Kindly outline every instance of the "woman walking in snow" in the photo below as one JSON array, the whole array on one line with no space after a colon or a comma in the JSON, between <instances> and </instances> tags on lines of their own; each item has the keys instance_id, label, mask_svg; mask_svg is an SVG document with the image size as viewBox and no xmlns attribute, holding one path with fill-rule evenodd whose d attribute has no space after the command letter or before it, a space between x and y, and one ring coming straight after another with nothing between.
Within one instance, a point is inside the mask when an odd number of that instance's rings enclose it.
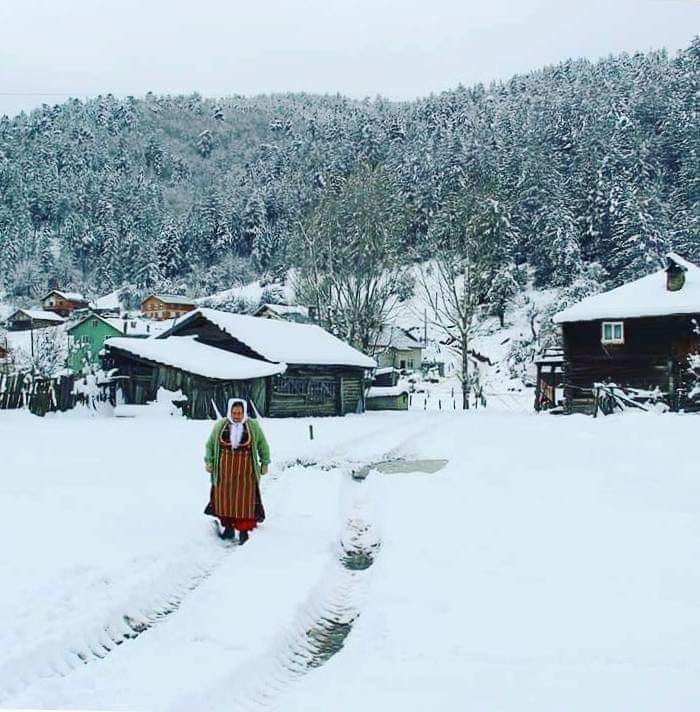
<instances>
[{"instance_id":1,"label":"woman walking in snow","mask_svg":"<svg viewBox=\"0 0 700 712\"><path fill-rule=\"evenodd\" d=\"M250 532L264 516L258 482L261 475L267 473L270 459L269 446L259 422L247 418L247 403L241 399L233 398L228 401L227 416L216 422L205 446L205 466L211 477L212 486L210 503L205 511L218 517L223 527L222 538L235 540L235 530L239 531L239 543L243 544L248 540Z\"/></svg>"}]
</instances>

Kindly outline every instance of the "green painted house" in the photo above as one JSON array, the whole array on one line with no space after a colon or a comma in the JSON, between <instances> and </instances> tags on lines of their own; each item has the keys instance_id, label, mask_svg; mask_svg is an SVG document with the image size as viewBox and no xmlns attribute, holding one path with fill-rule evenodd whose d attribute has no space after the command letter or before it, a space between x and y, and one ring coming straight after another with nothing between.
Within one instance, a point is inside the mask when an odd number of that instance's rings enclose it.
<instances>
[{"instance_id":1,"label":"green painted house","mask_svg":"<svg viewBox=\"0 0 700 712\"><path fill-rule=\"evenodd\" d=\"M129 317L117 318L104 317L92 312L67 330L69 345L66 367L79 374L85 366L100 365L99 355L103 348L106 340L113 337L148 338L156 333L151 329L152 322L147 319Z\"/></svg>"},{"instance_id":2,"label":"green painted house","mask_svg":"<svg viewBox=\"0 0 700 712\"><path fill-rule=\"evenodd\" d=\"M105 340L112 337L123 336L123 332L118 326L119 320L108 320L96 314L92 313L68 329L69 345L66 367L79 374L85 366L97 365L99 361L99 354L103 347Z\"/></svg>"}]
</instances>

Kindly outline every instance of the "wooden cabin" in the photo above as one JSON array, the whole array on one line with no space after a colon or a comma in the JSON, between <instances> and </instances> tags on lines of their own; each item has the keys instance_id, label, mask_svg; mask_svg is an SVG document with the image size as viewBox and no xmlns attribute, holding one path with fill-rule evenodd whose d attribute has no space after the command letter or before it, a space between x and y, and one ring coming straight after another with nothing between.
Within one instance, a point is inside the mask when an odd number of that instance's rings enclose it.
<instances>
[{"instance_id":1,"label":"wooden cabin","mask_svg":"<svg viewBox=\"0 0 700 712\"><path fill-rule=\"evenodd\" d=\"M372 385L379 387L392 387L397 385L399 380L400 372L399 370L390 366L391 367L386 367L378 368L374 371Z\"/></svg>"},{"instance_id":2,"label":"wooden cabin","mask_svg":"<svg viewBox=\"0 0 700 712\"><path fill-rule=\"evenodd\" d=\"M127 403L141 404L154 399L159 387L182 391L189 399L184 413L194 418L212 418L217 411L224 412L228 397L243 397L251 401L261 415L273 417L340 415L365 410L364 389L365 372L377 366L374 361L317 326L228 313L210 309L199 309L186 316L159 337L136 342L128 339L109 339L105 344L105 367L117 369Z\"/></svg>"},{"instance_id":3,"label":"wooden cabin","mask_svg":"<svg viewBox=\"0 0 700 712\"><path fill-rule=\"evenodd\" d=\"M367 403L367 410L408 410L409 404L409 392L408 387L397 385L395 386L373 386L369 388L366 395Z\"/></svg>"},{"instance_id":4,"label":"wooden cabin","mask_svg":"<svg viewBox=\"0 0 700 712\"><path fill-rule=\"evenodd\" d=\"M164 339L155 338L139 339L124 337L111 338L106 341L103 362L106 368L116 369L118 386L127 404L143 405L156 399L159 388L182 392L187 399L183 407L183 414L194 419L212 419L225 412L229 397L240 397L252 402L262 415L266 412L267 384L271 376L285 372L285 366L243 356L199 342L194 337L174 337Z\"/></svg>"},{"instance_id":5,"label":"wooden cabin","mask_svg":"<svg viewBox=\"0 0 700 712\"><path fill-rule=\"evenodd\" d=\"M196 302L181 295L159 294L150 294L141 304L141 311L144 317L155 320L164 320L176 318L194 310L196 307Z\"/></svg>"},{"instance_id":6,"label":"wooden cabin","mask_svg":"<svg viewBox=\"0 0 700 712\"><path fill-rule=\"evenodd\" d=\"M623 388L651 390L658 388L673 410L683 407L688 375L687 368L689 354L700 352L700 268L671 252L667 257L666 267L652 274L604 293L591 296L555 315L554 320L561 325L564 353L565 402L568 412L592 412L594 407L594 389L596 383L611 383Z\"/></svg>"},{"instance_id":7,"label":"wooden cabin","mask_svg":"<svg viewBox=\"0 0 700 712\"><path fill-rule=\"evenodd\" d=\"M10 331L20 331L59 326L65 322L64 318L51 311L24 309L18 309L9 316L6 321L6 328Z\"/></svg>"},{"instance_id":8,"label":"wooden cabin","mask_svg":"<svg viewBox=\"0 0 700 712\"><path fill-rule=\"evenodd\" d=\"M52 290L42 298L42 305L44 310L54 313L63 317L69 317L73 311L80 309L87 309L89 306L89 302L82 294L75 292L68 292L56 290Z\"/></svg>"}]
</instances>

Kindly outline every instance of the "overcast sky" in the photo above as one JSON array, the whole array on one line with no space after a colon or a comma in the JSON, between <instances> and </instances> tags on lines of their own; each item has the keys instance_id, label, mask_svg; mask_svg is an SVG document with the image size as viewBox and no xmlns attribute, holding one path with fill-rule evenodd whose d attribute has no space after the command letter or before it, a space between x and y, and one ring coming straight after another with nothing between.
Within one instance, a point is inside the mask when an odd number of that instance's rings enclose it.
<instances>
[{"instance_id":1,"label":"overcast sky","mask_svg":"<svg viewBox=\"0 0 700 712\"><path fill-rule=\"evenodd\" d=\"M199 93L209 96L287 91L338 92L355 97L382 95L391 98L413 98L464 84L499 79L571 57L597 58L613 53L665 47L674 52L688 45L693 35L700 32L700 0L341 0L4 0L0 0L0 113L14 114L45 102L62 102L67 96L88 96L104 93L141 96L149 90L158 93Z\"/></svg>"}]
</instances>

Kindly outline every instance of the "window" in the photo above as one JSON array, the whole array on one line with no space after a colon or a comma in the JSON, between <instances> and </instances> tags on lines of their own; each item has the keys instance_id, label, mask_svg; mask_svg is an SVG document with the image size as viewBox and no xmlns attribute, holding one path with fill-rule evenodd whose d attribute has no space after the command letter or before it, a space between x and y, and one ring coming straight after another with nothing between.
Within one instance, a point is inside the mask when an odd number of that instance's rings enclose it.
<instances>
[{"instance_id":1,"label":"window","mask_svg":"<svg viewBox=\"0 0 700 712\"><path fill-rule=\"evenodd\" d=\"M619 321L615 322L603 322L602 327L601 342L604 344L624 344L624 333L623 322Z\"/></svg>"}]
</instances>

